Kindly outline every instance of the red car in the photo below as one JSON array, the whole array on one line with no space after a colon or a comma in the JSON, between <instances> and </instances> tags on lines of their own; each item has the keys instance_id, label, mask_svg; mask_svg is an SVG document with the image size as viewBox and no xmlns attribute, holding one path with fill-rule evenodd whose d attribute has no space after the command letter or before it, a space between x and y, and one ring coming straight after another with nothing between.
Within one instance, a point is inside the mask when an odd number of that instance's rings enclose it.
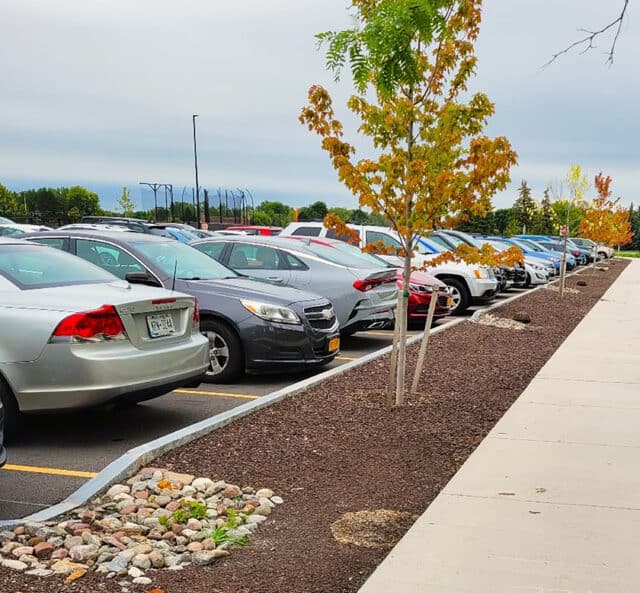
<instances>
[{"instance_id":1,"label":"red car","mask_svg":"<svg viewBox=\"0 0 640 593\"><path fill-rule=\"evenodd\" d=\"M224 230L242 231L249 235L257 235L274 236L279 234L283 227L268 226L254 225L236 225L234 226L229 226Z\"/></svg>"},{"instance_id":2,"label":"red car","mask_svg":"<svg viewBox=\"0 0 640 593\"><path fill-rule=\"evenodd\" d=\"M438 279L426 273L413 271L410 278L408 308L407 321L412 322L421 321L425 323L430 302L435 289L437 292L437 301L434 313L434 319L438 319L449 315L452 307L452 299L447 285ZM402 273L399 269L397 276L397 285L400 290L402 287Z\"/></svg>"}]
</instances>

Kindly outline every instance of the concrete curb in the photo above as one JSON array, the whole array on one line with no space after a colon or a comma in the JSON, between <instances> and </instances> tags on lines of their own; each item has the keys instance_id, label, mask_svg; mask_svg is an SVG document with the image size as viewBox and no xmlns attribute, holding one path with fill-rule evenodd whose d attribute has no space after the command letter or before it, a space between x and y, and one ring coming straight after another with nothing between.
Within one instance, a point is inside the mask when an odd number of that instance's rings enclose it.
<instances>
[{"instance_id":1,"label":"concrete curb","mask_svg":"<svg viewBox=\"0 0 640 593\"><path fill-rule=\"evenodd\" d=\"M127 479L133 475L142 467L149 464L152 460L173 449L186 444L234 421L291 396L298 394L326 380L340 375L352 369L391 353L392 345L370 353L358 359L308 378L217 415L188 426L131 449L105 467L98 475L89 480L73 493L61 502L48 508L20 519L0 521L0 528L9 528L26 523L51 521L54 517L67 513L89 501L112 484ZM529 294L543 286L523 292L481 310L483 312L498 307ZM432 335L470 319L465 317L460 317L432 330ZM408 346L420 341L422 337L421 333L406 340ZM472 320L481 311L476 311L472 316Z\"/></svg>"}]
</instances>

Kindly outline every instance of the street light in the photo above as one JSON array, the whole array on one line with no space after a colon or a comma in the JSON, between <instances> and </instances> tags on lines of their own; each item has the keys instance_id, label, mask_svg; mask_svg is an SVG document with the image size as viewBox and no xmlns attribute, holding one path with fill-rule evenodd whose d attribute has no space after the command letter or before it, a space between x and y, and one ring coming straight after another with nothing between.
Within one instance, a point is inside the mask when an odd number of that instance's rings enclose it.
<instances>
[{"instance_id":1,"label":"street light","mask_svg":"<svg viewBox=\"0 0 640 593\"><path fill-rule=\"evenodd\" d=\"M198 170L197 153L196 130L196 119L199 115L196 114L192 115L193 133L194 160L195 172L195 176L196 206L197 224L197 228L201 227L200 226L200 208L199 191Z\"/></svg>"}]
</instances>

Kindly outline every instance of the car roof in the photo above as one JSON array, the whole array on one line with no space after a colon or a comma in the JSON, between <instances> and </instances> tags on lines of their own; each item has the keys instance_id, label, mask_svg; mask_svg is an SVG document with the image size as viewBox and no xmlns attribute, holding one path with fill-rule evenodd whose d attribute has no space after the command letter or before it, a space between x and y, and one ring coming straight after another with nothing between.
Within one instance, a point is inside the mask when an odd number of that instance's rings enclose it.
<instances>
[{"instance_id":1,"label":"car roof","mask_svg":"<svg viewBox=\"0 0 640 593\"><path fill-rule=\"evenodd\" d=\"M125 245L132 243L151 242L167 242L167 238L146 233L127 233L105 230L65 229L62 230L46 231L24 234L25 238L65 236L81 238L107 239L113 243L119 243Z\"/></svg>"},{"instance_id":2,"label":"car roof","mask_svg":"<svg viewBox=\"0 0 640 593\"><path fill-rule=\"evenodd\" d=\"M254 243L269 246L284 248L295 248L300 249L303 245L318 244L328 246L335 244L341 244L345 242L335 239L321 237L293 236L283 236L247 235L238 236L230 235L229 236L211 237L195 240L190 243L192 245L204 243L219 242L237 242Z\"/></svg>"}]
</instances>

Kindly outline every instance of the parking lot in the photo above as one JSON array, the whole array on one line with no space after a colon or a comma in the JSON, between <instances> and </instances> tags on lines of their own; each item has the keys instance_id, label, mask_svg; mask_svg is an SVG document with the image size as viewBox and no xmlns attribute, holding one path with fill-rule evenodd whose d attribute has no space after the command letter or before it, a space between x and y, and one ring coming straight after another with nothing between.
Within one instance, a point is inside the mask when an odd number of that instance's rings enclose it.
<instances>
[{"instance_id":1,"label":"parking lot","mask_svg":"<svg viewBox=\"0 0 640 593\"><path fill-rule=\"evenodd\" d=\"M279 389L310 375L308 374L245 376L241 382L230 385L201 384L198 388L179 389L156 399L133 406L91 410L82 413L34 416L28 418L22 438L8 447L9 462L0 472L2 491L0 495L0 520L19 518L41 510L65 498L117 457L131 448ZM392 330L375 330L356 334L343 340L340 355L325 370L356 360L362 356L391 344ZM498 296L497 301L513 296L523 290L512 289ZM465 315L471 316L477 308L470 308ZM419 334L419 329L411 329L409 335ZM448 323L446 319L436 323L440 325Z\"/></svg>"}]
</instances>

